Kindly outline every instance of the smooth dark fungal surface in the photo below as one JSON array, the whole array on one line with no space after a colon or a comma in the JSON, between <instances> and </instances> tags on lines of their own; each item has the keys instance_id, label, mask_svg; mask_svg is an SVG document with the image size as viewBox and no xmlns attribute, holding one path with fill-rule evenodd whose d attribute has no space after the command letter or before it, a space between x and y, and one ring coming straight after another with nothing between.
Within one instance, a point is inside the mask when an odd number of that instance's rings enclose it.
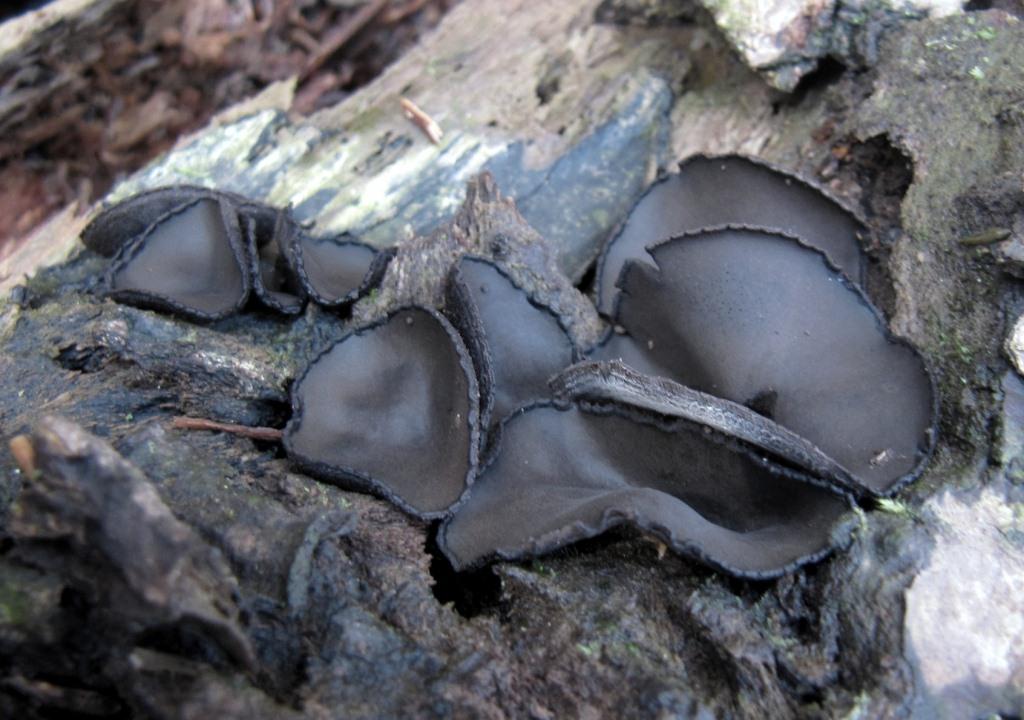
<instances>
[{"instance_id":1,"label":"smooth dark fungal surface","mask_svg":"<svg viewBox=\"0 0 1024 720\"><path fill-rule=\"evenodd\" d=\"M665 178L652 186L636 205L620 231L608 244L600 260L597 281L598 309L606 313L613 309L617 281L626 261L634 260L651 263L645 248L663 240L707 227L727 224L766 227L799 237L804 242L825 252L831 261L851 278L859 282L862 275L862 260L858 238L867 229L849 210L814 186L792 175L757 160L740 156L711 157L698 155L681 162L679 173Z\"/></svg>"},{"instance_id":2,"label":"smooth dark fungal surface","mask_svg":"<svg viewBox=\"0 0 1024 720\"><path fill-rule=\"evenodd\" d=\"M220 319L240 309L248 298L249 286L245 255L237 215L223 202L209 197L178 207L157 220L132 243L124 246L112 265L108 280L110 295L119 301L176 312L200 320Z\"/></svg>"},{"instance_id":3,"label":"smooth dark fungal surface","mask_svg":"<svg viewBox=\"0 0 1024 720\"><path fill-rule=\"evenodd\" d=\"M138 194L104 210L82 231L83 244L103 255L117 254L107 281L115 299L175 312L197 320L220 319L240 309L251 290L263 305L282 314L299 314L308 296L327 307L345 307L380 281L391 255L354 241L309 237L286 210L279 210L231 193L193 186L171 186ZM217 228L208 209L219 205L224 229ZM227 263L224 248L229 246L239 266L238 273ZM239 297L239 283L244 289Z\"/></svg>"},{"instance_id":4,"label":"smooth dark fungal surface","mask_svg":"<svg viewBox=\"0 0 1024 720\"><path fill-rule=\"evenodd\" d=\"M737 576L772 577L823 556L847 538L849 495L881 496L918 474L933 445L934 401L931 379L917 351L890 335L880 315L825 252L859 275L858 221L814 188L752 160L697 157L647 194L604 257L598 283L619 263L614 330L583 364L560 314L525 292L492 261L463 256L447 276L444 315L410 306L346 336L311 362L292 388L292 416L284 434L284 448L300 469L352 489L379 494L416 517L445 519L438 545L459 571L495 558L514 559L538 555L625 523L660 538L678 552ZM343 309L381 279L393 255L347 239L310 238L288 213L226 193L187 187L155 191L113 207L89 226L94 248L120 248L107 279L114 298L205 320L221 318L243 307L250 292L271 309L297 314L307 300ZM804 237L748 225L724 225L657 240L687 227L726 219L783 225ZM488 466L474 485L484 447Z\"/></svg>"},{"instance_id":5,"label":"smooth dark fungal surface","mask_svg":"<svg viewBox=\"0 0 1024 720\"><path fill-rule=\"evenodd\" d=\"M295 270L310 296L317 303L329 307L349 304L359 297L369 285L378 253L368 245L354 241L329 238L314 238L298 231L293 243Z\"/></svg>"},{"instance_id":6,"label":"smooth dark fungal surface","mask_svg":"<svg viewBox=\"0 0 1024 720\"><path fill-rule=\"evenodd\" d=\"M292 391L293 416L285 431L284 442L289 455L312 474L352 488L382 495L412 514L422 517L440 517L462 494L475 475L479 440L477 383L467 351L455 331L443 317L429 310L411 307L394 314L382 323L349 334L312 362Z\"/></svg>"},{"instance_id":7,"label":"smooth dark fungal surface","mask_svg":"<svg viewBox=\"0 0 1024 720\"><path fill-rule=\"evenodd\" d=\"M438 543L456 569L466 569L493 558L519 558L539 555L627 522L658 537L676 551L736 575L768 578L825 555L844 537L841 518L851 505L842 494L789 477L772 466L717 440L697 426L682 422L663 424L610 407L583 409L539 405L513 415L503 426L500 451L474 485L458 512L443 526Z\"/></svg>"},{"instance_id":8,"label":"smooth dark fungal surface","mask_svg":"<svg viewBox=\"0 0 1024 720\"><path fill-rule=\"evenodd\" d=\"M573 362L577 354L573 343L554 312L548 308L536 304L492 262L466 256L453 269L449 277L446 311L464 338L473 358L485 406L480 409L484 428L493 419L498 422L518 407L549 397L547 381L554 374Z\"/></svg>"},{"instance_id":9,"label":"smooth dark fungal surface","mask_svg":"<svg viewBox=\"0 0 1024 720\"><path fill-rule=\"evenodd\" d=\"M699 424L737 440L816 476L836 483L848 490L858 490L856 480L841 466L808 441L748 407L689 388L666 378L643 375L619 361L584 362L573 365L551 380L550 385L557 398L565 400L597 402L615 402L670 418L677 418Z\"/></svg>"},{"instance_id":10,"label":"smooth dark fungal surface","mask_svg":"<svg viewBox=\"0 0 1024 720\"><path fill-rule=\"evenodd\" d=\"M918 473L932 446L934 403L931 379L921 358L911 346L892 338L880 316L858 289L828 263L823 255L791 238L753 229L723 228L672 239L651 249L657 267L633 261L623 272L616 319L629 335L614 335L594 354L597 359L621 358L643 373L670 378L691 388L738 403L770 406L773 421L806 439L847 470L871 493L887 493Z\"/></svg>"}]
</instances>

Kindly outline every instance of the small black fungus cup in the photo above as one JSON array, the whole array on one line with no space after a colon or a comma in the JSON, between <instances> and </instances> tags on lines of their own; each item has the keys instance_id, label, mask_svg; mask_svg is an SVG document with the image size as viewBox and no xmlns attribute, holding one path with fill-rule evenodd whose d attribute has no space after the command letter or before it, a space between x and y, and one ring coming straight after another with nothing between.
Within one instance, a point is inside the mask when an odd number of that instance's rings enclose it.
<instances>
[{"instance_id":1,"label":"small black fungus cup","mask_svg":"<svg viewBox=\"0 0 1024 720\"><path fill-rule=\"evenodd\" d=\"M292 389L293 415L285 430L284 443L290 458L311 474L350 489L377 494L418 518L441 518L457 502L476 475L480 439L478 385L472 362L459 334L440 314L425 308L410 307L397 311L379 323L352 332L314 359Z\"/></svg>"},{"instance_id":2,"label":"small black fungus cup","mask_svg":"<svg viewBox=\"0 0 1024 720\"><path fill-rule=\"evenodd\" d=\"M114 256L106 278L106 291L114 300L174 313L194 321L205 322L223 319L245 308L251 296L264 308L287 315L300 314L308 298L327 307L344 310L379 282L392 256L347 238L315 238L306 233L287 210L278 210L231 193L191 186L174 186L142 193L104 210L83 230L82 241L97 253Z\"/></svg>"}]
</instances>

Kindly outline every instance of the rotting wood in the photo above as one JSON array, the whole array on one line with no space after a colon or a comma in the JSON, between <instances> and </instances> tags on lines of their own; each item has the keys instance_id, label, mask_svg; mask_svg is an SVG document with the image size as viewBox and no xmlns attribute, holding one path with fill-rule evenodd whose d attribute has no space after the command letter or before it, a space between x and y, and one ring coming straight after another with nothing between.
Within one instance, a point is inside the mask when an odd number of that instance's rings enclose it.
<instances>
[{"instance_id":1,"label":"rotting wood","mask_svg":"<svg viewBox=\"0 0 1024 720\"><path fill-rule=\"evenodd\" d=\"M460 205L465 180L481 170L490 169L503 193L512 196L526 219L561 251L563 268L577 280L595 255L596 249L658 169L693 151L756 153L791 166L806 148L806 131L822 123L823 105L772 108L773 92L753 73L741 65L714 33L694 24L639 27L594 22L600 2L542 4L525 1L474 0L452 8L446 22L370 84L335 106L303 119L266 111L197 135L114 190L113 197L172 182L204 183L237 191L277 205L291 204L299 218L327 234L351 231L377 247L432 230ZM415 132L396 107L401 97L412 97L446 133L436 147ZM673 93L696 73L716 80L687 91L683 103ZM690 46L701 47L698 71Z\"/></svg>"},{"instance_id":2,"label":"rotting wood","mask_svg":"<svg viewBox=\"0 0 1024 720\"><path fill-rule=\"evenodd\" d=\"M316 347L343 332L333 318L315 312L285 326L247 317L227 329L202 328L62 290L103 267L86 256L29 284L22 306L7 305L0 319L1 416L14 433L32 427L44 402L103 435L145 475L177 518L227 557L240 586L237 598L259 650L260 673L248 676L217 664L216 648L157 634L142 648L101 622L97 575L76 574L74 587L0 556L0 578L29 611L2 639L40 652L9 653L49 678L75 678L75 656L52 630L75 626L100 654L94 692L110 702L195 710L196 716L389 715L571 716L615 713L628 705L639 716L793 717L803 714L887 716L908 713L923 691L963 698L978 690L948 679L1010 667L995 636L971 674L947 675L989 628L1011 628L1019 562L962 564L962 557L1020 557L1011 512L1022 498L1007 480L1019 465L1020 407L999 414L1001 298L1020 290L956 245L956 227L1008 227L1003 216L963 222L976 202L993 209L1010 194L991 168L1020 168L1019 124L989 120L1015 117L1017 80L1005 59L1020 56L1021 30L993 12L969 16L997 27L987 41L972 30L964 51L991 59L983 82L959 72L960 57L926 43L960 35L967 24L921 22L888 44L886 64L872 77L846 77L828 89L813 87L801 99L783 103L698 27L595 25L596 6L467 0L425 43L364 91L304 122L268 108L203 131L116 191L195 179L282 205L291 200L319 232L356 228L381 245L433 226L462 199L465 176L486 165L539 231L562 251L565 268L581 268L596 238L614 224L632 189L691 151L747 151L794 168L825 170L821 178L855 202L862 191L871 207L894 164L857 161L865 139L878 138L881 160L914 160L913 185L881 194L894 210L884 217L893 245L878 257L895 278L893 307L903 329L928 349L942 374L947 427L934 467L891 507L863 512L854 546L809 572L757 587L725 583L643 543L613 538L528 565L502 564L479 575L453 577L428 553L429 530L374 499L308 480L268 450L228 433L167 433L165 423L128 420L160 412L230 418L252 426L279 423L287 380ZM406 92L431 110L449 133L434 148L395 109ZM55 364L69 344L94 357L100 371ZM949 128L972 128L972 154L957 154ZM978 525L974 494L942 489L981 483L985 525ZM14 471L5 474L4 504L27 482ZM958 716L984 716L999 709L995 703L966 707ZM983 601L995 608L980 631L971 622ZM957 657L939 652L956 626ZM963 594L972 587L998 587L985 598ZM60 554L49 558L84 563L90 556ZM185 666L170 682L158 668ZM295 710L275 709L271 698L285 698ZM929 675L915 675L919 658L928 660ZM840 159L830 151L833 144L851 147ZM289 609L293 589L305 600Z\"/></svg>"},{"instance_id":3,"label":"rotting wood","mask_svg":"<svg viewBox=\"0 0 1024 720\"><path fill-rule=\"evenodd\" d=\"M0 257L60 207L76 199L82 211L108 191L113 182L171 147L178 136L204 125L214 112L242 99L261 86L291 78L303 80L298 97L283 109L298 117L330 104L375 76L442 16L450 0L434 0L395 8L399 13L383 13L393 2L342 4L321 0L295 5L294 0L271 3L226 3L221 0L106 0L59 0L0 26L0 211L8 220L0 230Z\"/></svg>"}]
</instances>

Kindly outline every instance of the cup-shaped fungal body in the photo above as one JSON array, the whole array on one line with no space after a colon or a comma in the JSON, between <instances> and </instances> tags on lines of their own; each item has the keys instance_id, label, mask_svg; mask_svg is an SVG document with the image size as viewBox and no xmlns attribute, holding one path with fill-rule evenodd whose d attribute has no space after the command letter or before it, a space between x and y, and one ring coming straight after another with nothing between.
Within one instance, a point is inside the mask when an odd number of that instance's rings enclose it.
<instances>
[{"instance_id":1,"label":"cup-shaped fungal body","mask_svg":"<svg viewBox=\"0 0 1024 720\"><path fill-rule=\"evenodd\" d=\"M293 414L284 434L285 449L298 464L312 474L351 489L379 494L415 516L426 518L441 517L459 499L475 475L479 448L479 394L471 360L456 330L440 315L429 309L410 307L390 315L385 321L349 333L313 361L292 389Z\"/></svg>"},{"instance_id":2,"label":"cup-shaped fungal body","mask_svg":"<svg viewBox=\"0 0 1024 720\"><path fill-rule=\"evenodd\" d=\"M754 578L773 577L826 554L846 538L848 527L844 517L851 506L848 497L829 487L806 482L701 425L639 414L617 404L560 406L542 404L519 411L504 422L499 447L457 511L443 526L438 544L457 570L464 570L495 558L518 559L533 557L626 523L658 538L675 551L735 575Z\"/></svg>"},{"instance_id":3,"label":"cup-shaped fungal body","mask_svg":"<svg viewBox=\"0 0 1024 720\"><path fill-rule=\"evenodd\" d=\"M464 257L453 267L448 279L445 313L459 330L472 356L481 390L481 425L486 429L492 421L499 422L515 409L549 397L548 380L575 360L578 353L560 318L552 309L535 301L493 262L479 258Z\"/></svg>"},{"instance_id":4,"label":"cup-shaped fungal body","mask_svg":"<svg viewBox=\"0 0 1024 720\"><path fill-rule=\"evenodd\" d=\"M619 330L591 354L595 359L619 359L643 373L669 378L690 388L750 407L810 442L847 471L861 494L886 494L918 474L934 443L935 401L931 378L922 357L907 343L891 335L882 317L860 290L819 251L778 233L739 227L724 227L677 237L650 248L655 265L630 261L622 273L614 318Z\"/></svg>"},{"instance_id":5,"label":"cup-shaped fungal body","mask_svg":"<svg viewBox=\"0 0 1024 720\"><path fill-rule=\"evenodd\" d=\"M170 186L140 193L103 210L84 230L81 237L86 246L102 255L115 255L107 286L114 299L178 313L196 320L220 319L240 309L251 293L268 309L287 314L300 313L308 296L325 307L346 307L380 281L392 255L347 238L315 238L306 233L287 209L279 210L233 193L193 186ZM213 206L219 205L224 229L211 221ZM239 272L227 261L226 247L238 261Z\"/></svg>"},{"instance_id":6,"label":"cup-shaped fungal body","mask_svg":"<svg viewBox=\"0 0 1024 720\"><path fill-rule=\"evenodd\" d=\"M109 295L118 301L178 313L195 320L206 321L221 319L241 309L249 296L249 263L236 212L232 206L214 197L203 197L173 209L152 222L141 234L122 247L114 259L107 278Z\"/></svg>"},{"instance_id":7,"label":"cup-shaped fungal body","mask_svg":"<svg viewBox=\"0 0 1024 720\"><path fill-rule=\"evenodd\" d=\"M300 229L287 211L278 211L269 219L249 214L242 214L241 221L246 240L250 274L253 291L263 305L284 314L293 315L301 312L306 300L306 292L296 275L290 253L292 243Z\"/></svg>"},{"instance_id":8,"label":"cup-shaped fungal body","mask_svg":"<svg viewBox=\"0 0 1024 720\"><path fill-rule=\"evenodd\" d=\"M853 212L820 188L796 176L758 160L737 155L723 156L696 155L682 162L678 173L668 176L651 186L607 245L599 261L597 284L598 309L606 314L612 311L616 294L616 281L628 260L651 263L645 248L670 238L707 227L729 224L763 227L799 237L802 241L824 252L833 264L857 282L862 282L863 264L859 238L867 233L866 227Z\"/></svg>"},{"instance_id":9,"label":"cup-shaped fungal body","mask_svg":"<svg viewBox=\"0 0 1024 720\"><path fill-rule=\"evenodd\" d=\"M327 307L346 307L350 305L370 288L380 282L391 256L389 252L379 252L370 246L346 237L315 238L298 229L289 243L291 258L295 272L305 291L318 304Z\"/></svg>"}]
</instances>

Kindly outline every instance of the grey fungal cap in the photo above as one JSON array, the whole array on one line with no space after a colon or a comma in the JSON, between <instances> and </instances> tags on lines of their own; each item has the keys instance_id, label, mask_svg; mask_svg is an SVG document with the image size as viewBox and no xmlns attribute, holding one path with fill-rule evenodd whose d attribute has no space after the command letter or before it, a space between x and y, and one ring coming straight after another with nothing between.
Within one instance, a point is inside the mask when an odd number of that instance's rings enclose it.
<instances>
[{"instance_id":1,"label":"grey fungal cap","mask_svg":"<svg viewBox=\"0 0 1024 720\"><path fill-rule=\"evenodd\" d=\"M391 315L385 322L354 331L314 360L292 390L293 415L285 430L284 443L289 456L312 474L352 489L379 494L415 516L426 518L441 517L458 500L475 475L479 442L477 385L470 358L454 328L439 314L423 308L408 308Z\"/></svg>"},{"instance_id":2,"label":"grey fungal cap","mask_svg":"<svg viewBox=\"0 0 1024 720\"><path fill-rule=\"evenodd\" d=\"M314 238L303 231L287 209L281 210L229 193L196 186L171 186L141 193L105 209L82 231L82 242L97 253L116 256L107 275L109 293L119 301L175 312L195 320L217 320L241 309L251 292L266 307L285 314L300 313L308 296L324 306L345 308L380 281L392 255L347 238ZM219 207L222 223L214 222L213 207Z\"/></svg>"},{"instance_id":3,"label":"grey fungal cap","mask_svg":"<svg viewBox=\"0 0 1024 720\"><path fill-rule=\"evenodd\" d=\"M196 320L216 320L236 312L245 304L249 293L248 263L236 214L232 208L220 200L207 197L178 207L155 221L139 236L123 247L115 259L108 276L109 293L115 300L179 313Z\"/></svg>"},{"instance_id":4,"label":"grey fungal cap","mask_svg":"<svg viewBox=\"0 0 1024 720\"><path fill-rule=\"evenodd\" d=\"M323 306L333 307L350 305L373 284L378 283L387 265L379 262L382 257L390 259L390 255L381 255L374 248L359 242L344 238L314 238L300 231L295 234L291 244L295 270L306 291L314 301Z\"/></svg>"},{"instance_id":5,"label":"grey fungal cap","mask_svg":"<svg viewBox=\"0 0 1024 720\"><path fill-rule=\"evenodd\" d=\"M445 312L463 336L474 362L481 388L483 427L489 425L492 418L499 422L515 409L549 397L548 379L573 362L577 354L574 344L554 311L535 302L491 261L464 256L449 274Z\"/></svg>"},{"instance_id":6,"label":"grey fungal cap","mask_svg":"<svg viewBox=\"0 0 1024 720\"><path fill-rule=\"evenodd\" d=\"M886 494L917 475L932 449L935 405L931 378L921 357L910 345L892 337L879 314L859 291L819 253L792 238L757 229L726 227L671 239L650 250L657 267L632 261L623 272L615 319L627 334L615 334L592 354L597 359L620 359L645 374L665 377L699 391L752 407L813 444L850 473L866 494Z\"/></svg>"},{"instance_id":7,"label":"grey fungal cap","mask_svg":"<svg viewBox=\"0 0 1024 720\"><path fill-rule=\"evenodd\" d=\"M679 173L665 178L653 185L636 205L618 233L608 244L600 260L597 279L598 309L606 314L613 309L616 283L625 264L632 259L650 263L645 248L663 240L707 227L728 224L762 226L797 236L806 243L823 251L836 266L857 282L862 281L862 261L858 236L867 232L865 226L852 212L817 187L795 176L757 160L740 156L713 157L698 155L681 162Z\"/></svg>"},{"instance_id":8,"label":"grey fungal cap","mask_svg":"<svg viewBox=\"0 0 1024 720\"><path fill-rule=\"evenodd\" d=\"M561 408L542 404L515 414L503 426L498 453L476 482L456 514L443 525L438 544L457 570L464 570L495 558L517 559L539 555L578 540L596 536L617 525L628 524L658 537L674 550L735 575L756 578L771 577L823 556L844 540L848 528L842 520L851 506L846 495L802 481L694 425L680 421L663 424L642 416L628 415L615 406Z\"/></svg>"}]
</instances>

